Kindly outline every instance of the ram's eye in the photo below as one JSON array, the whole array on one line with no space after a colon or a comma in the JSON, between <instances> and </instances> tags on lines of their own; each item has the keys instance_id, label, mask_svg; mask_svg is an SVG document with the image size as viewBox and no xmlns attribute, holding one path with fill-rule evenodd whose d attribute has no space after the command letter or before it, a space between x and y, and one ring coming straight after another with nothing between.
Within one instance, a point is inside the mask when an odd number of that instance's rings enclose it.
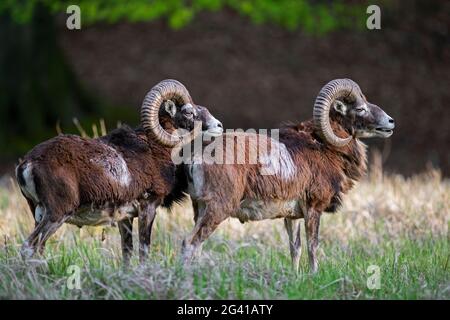
<instances>
[{"instance_id":1,"label":"ram's eye","mask_svg":"<svg viewBox=\"0 0 450 320\"><path fill-rule=\"evenodd\" d=\"M360 107L359 107L354 110L358 113L362 113L365 112L365 109Z\"/></svg>"},{"instance_id":2,"label":"ram's eye","mask_svg":"<svg viewBox=\"0 0 450 320\"><path fill-rule=\"evenodd\" d=\"M185 116L190 118L194 116L194 113L191 111L186 111L185 114Z\"/></svg>"}]
</instances>

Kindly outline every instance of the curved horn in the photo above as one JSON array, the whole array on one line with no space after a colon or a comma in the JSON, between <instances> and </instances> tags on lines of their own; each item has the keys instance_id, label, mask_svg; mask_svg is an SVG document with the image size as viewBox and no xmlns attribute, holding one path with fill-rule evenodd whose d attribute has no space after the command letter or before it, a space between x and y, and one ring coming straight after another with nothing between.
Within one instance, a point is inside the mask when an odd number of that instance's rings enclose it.
<instances>
[{"instance_id":1,"label":"curved horn","mask_svg":"<svg viewBox=\"0 0 450 320\"><path fill-rule=\"evenodd\" d=\"M336 79L327 83L320 91L315 102L313 112L313 119L316 129L323 138L329 143L335 146L340 147L347 145L352 140L352 136L344 138L338 137L333 131L331 127L329 116L330 109L332 104L336 99L351 96L355 97L361 92L359 86L353 81L349 79Z\"/></svg>"},{"instance_id":2,"label":"curved horn","mask_svg":"<svg viewBox=\"0 0 450 320\"><path fill-rule=\"evenodd\" d=\"M157 140L157 141L166 146L173 147L179 143L182 138L183 137L171 134L164 130L159 122L159 110L162 103L166 100L172 100L177 104L186 104L190 103L193 104L193 101L188 91L183 84L176 80L168 79L162 81L153 87L146 95L141 108L141 122L143 128L147 134L152 133Z\"/></svg>"}]
</instances>

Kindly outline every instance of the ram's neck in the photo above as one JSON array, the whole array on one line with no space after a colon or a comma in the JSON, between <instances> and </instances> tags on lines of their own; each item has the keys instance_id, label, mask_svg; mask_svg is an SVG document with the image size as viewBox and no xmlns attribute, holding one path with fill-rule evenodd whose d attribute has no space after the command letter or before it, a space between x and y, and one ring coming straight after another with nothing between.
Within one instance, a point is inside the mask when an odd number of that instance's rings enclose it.
<instances>
[{"instance_id":1,"label":"ram's neck","mask_svg":"<svg viewBox=\"0 0 450 320\"><path fill-rule=\"evenodd\" d=\"M343 147L335 147L324 141L323 138L318 135L312 120L309 120L293 126L298 132L304 133L299 139L303 140L303 144L306 144L310 150L316 150L318 149L327 154L327 159L333 159L341 164L344 175L352 180L358 180L367 172L366 157L366 145L358 139L352 139L349 144ZM341 138L345 138L352 134L350 126L349 128L342 120L335 117L330 122L334 134Z\"/></svg>"},{"instance_id":2,"label":"ram's neck","mask_svg":"<svg viewBox=\"0 0 450 320\"><path fill-rule=\"evenodd\" d=\"M302 163L304 162L309 163L314 162L314 166L306 166L317 172L311 172L311 176L335 176L342 180L340 191L345 193L353 186L354 182L360 179L367 172L366 157L366 145L357 139L352 139L350 143L346 146L337 148L325 142L316 132L314 126L313 121L309 120L301 123L287 125L281 128L280 133L280 142L284 143L291 154ZM331 125L335 134L341 137L347 137L349 133L338 122L332 121Z\"/></svg>"},{"instance_id":3,"label":"ram's neck","mask_svg":"<svg viewBox=\"0 0 450 320\"><path fill-rule=\"evenodd\" d=\"M366 174L367 170L367 147L364 143L357 139L352 139L348 146L344 149L347 149L342 152L341 157L344 164L344 172L347 177L352 180L356 181Z\"/></svg>"},{"instance_id":4,"label":"ram's neck","mask_svg":"<svg viewBox=\"0 0 450 320\"><path fill-rule=\"evenodd\" d=\"M166 115L162 115L159 117L159 121L162 128L166 131L170 133L173 133L176 129L172 118Z\"/></svg>"}]
</instances>

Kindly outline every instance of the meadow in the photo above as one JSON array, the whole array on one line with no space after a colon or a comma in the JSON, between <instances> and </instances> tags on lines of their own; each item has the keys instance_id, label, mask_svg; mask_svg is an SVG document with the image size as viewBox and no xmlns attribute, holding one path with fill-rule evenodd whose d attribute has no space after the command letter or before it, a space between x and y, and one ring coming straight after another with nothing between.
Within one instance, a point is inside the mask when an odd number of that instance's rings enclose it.
<instances>
[{"instance_id":1,"label":"meadow","mask_svg":"<svg viewBox=\"0 0 450 320\"><path fill-rule=\"evenodd\" d=\"M439 171L433 170L408 178L398 175L386 175L373 169L368 177L357 184L353 191L344 198L344 205L337 214L324 214L321 226L320 265L318 274L310 275L304 241L300 273L294 273L291 267L287 238L282 219L242 224L237 220L226 220L205 244L201 257L188 267L183 267L180 262L181 241L193 227L192 210L189 201L176 207L172 212L159 209L152 237L151 254L146 265L139 265L137 255L137 242L131 266L126 270L121 263L120 236L117 228L63 226L48 242L44 255L25 264L18 253L23 240L31 231L34 223L25 201L12 178L4 177L0 185L0 299L450 299L450 239L448 234L450 213L450 180L442 178ZM80 269L79 288L73 286L73 265ZM379 281L375 288L371 285L374 274Z\"/></svg>"}]
</instances>

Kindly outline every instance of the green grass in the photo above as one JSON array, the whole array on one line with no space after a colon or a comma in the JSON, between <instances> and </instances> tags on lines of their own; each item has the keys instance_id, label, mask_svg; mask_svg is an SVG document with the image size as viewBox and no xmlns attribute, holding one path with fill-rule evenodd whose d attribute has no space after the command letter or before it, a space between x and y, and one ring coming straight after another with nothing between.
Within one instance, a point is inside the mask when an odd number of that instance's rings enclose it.
<instances>
[{"instance_id":1,"label":"green grass","mask_svg":"<svg viewBox=\"0 0 450 320\"><path fill-rule=\"evenodd\" d=\"M320 269L316 275L309 274L305 254L301 267L299 275L292 271L287 250L280 248L268 248L258 241L229 249L216 236L204 248L205 255L188 268L183 268L177 259L178 243L161 243L157 236L151 257L146 265L140 267L135 260L128 270L122 268L116 250L108 249L99 241L82 242L74 245L51 243L46 251L45 260L35 261L33 265L26 265L17 257L17 247L5 246L0 252L0 298L79 299L177 299L187 298L206 299L397 299L450 299L449 282L449 242L446 238L401 241L394 245L388 244L370 247L363 241L351 243L346 249L330 244L323 245ZM68 268L72 264L81 268L81 290L67 288ZM372 264L380 267L380 289L368 289L367 280L370 275L366 270ZM172 257L165 261L166 256Z\"/></svg>"},{"instance_id":2,"label":"green grass","mask_svg":"<svg viewBox=\"0 0 450 320\"><path fill-rule=\"evenodd\" d=\"M136 250L130 268L124 269L121 263L120 240L117 228L105 228L106 239L102 241L103 228L82 228L66 225L50 239L43 257L24 263L18 253L23 240L31 231L33 222L26 205L15 184L0 185L0 299L400 299L450 299L450 240L448 236L450 196L449 180L442 180L437 172L429 173L407 179L400 176L385 177L376 181L369 179L360 183L345 199L344 206L337 214L323 216L321 226L321 244L319 250L319 272L314 275L309 273L307 254L303 253L299 274L292 271L287 242L282 220L269 221L241 224L236 220L228 220L206 241L200 258L184 269L180 263L180 249L182 240L192 228L192 209L188 203L178 207L171 213L161 210L157 215L150 256L145 266L138 265ZM74 265L80 268L81 289L68 289L69 267ZM380 289L368 289L367 282L369 277L368 268L372 265L379 266Z\"/></svg>"}]
</instances>

